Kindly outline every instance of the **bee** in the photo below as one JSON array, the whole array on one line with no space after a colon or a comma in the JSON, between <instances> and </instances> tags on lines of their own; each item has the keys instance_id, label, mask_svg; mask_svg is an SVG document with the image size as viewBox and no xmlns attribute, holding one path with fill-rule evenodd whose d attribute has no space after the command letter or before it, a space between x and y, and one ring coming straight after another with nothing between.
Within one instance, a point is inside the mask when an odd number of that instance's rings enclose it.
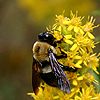
<instances>
[{"instance_id":1,"label":"bee","mask_svg":"<svg viewBox=\"0 0 100 100\"><path fill-rule=\"evenodd\" d=\"M65 58L67 57L67 53L66 55L65 53L61 51L62 55L58 56L57 57L57 52L55 47L57 46L57 43L61 43L62 41L62 39L58 41L55 41L55 39L52 34L48 33L50 32L46 32L44 33L40 33L38 36L38 41L35 42L33 46L33 57L32 74L32 82L33 90L36 96L37 95L39 91L39 87L42 79L46 84L47 84L53 87L57 87L62 91L69 94L71 93L71 90L69 82L63 70L71 71L73 72L77 70L78 69L69 68L69 66L64 66L57 61L57 59Z\"/></svg>"}]
</instances>

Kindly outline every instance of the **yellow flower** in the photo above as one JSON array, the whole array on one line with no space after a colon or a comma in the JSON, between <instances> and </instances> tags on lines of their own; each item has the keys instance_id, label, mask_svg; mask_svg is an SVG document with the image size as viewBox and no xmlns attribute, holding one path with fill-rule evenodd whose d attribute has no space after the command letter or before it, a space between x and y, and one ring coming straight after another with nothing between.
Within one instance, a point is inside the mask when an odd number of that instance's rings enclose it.
<instances>
[{"instance_id":1,"label":"yellow flower","mask_svg":"<svg viewBox=\"0 0 100 100\"><path fill-rule=\"evenodd\" d=\"M94 74L86 73L84 77L86 78L84 79L87 79L89 83L95 82L94 83L98 85L99 85L97 80L94 79L96 78L92 75Z\"/></svg>"},{"instance_id":2,"label":"yellow flower","mask_svg":"<svg viewBox=\"0 0 100 100\"><path fill-rule=\"evenodd\" d=\"M95 20L95 18L93 21L93 15L92 17L88 16L88 20L84 26L82 26L82 28L85 32L89 32L94 31L92 30L100 25L98 25L93 27ZM91 37L94 37L91 33L89 33L93 36ZM90 21L89 22L89 20L90 20Z\"/></svg>"},{"instance_id":3,"label":"yellow flower","mask_svg":"<svg viewBox=\"0 0 100 100\"><path fill-rule=\"evenodd\" d=\"M72 39L72 35L65 35L64 37L66 38L62 39L68 44L73 44L73 41L69 40Z\"/></svg>"},{"instance_id":4,"label":"yellow flower","mask_svg":"<svg viewBox=\"0 0 100 100\"><path fill-rule=\"evenodd\" d=\"M35 93L27 93L27 95L32 95L30 96L37 100L40 100L40 98L43 99L43 92L42 88L39 88L39 92L38 95L35 95Z\"/></svg>"},{"instance_id":5,"label":"yellow flower","mask_svg":"<svg viewBox=\"0 0 100 100\"><path fill-rule=\"evenodd\" d=\"M98 61L99 63L99 58L97 58L96 53L91 55L90 53L85 52L84 54L83 52L83 56L82 59L83 57L83 62L85 66L89 69L95 70L94 71L98 74L100 73L98 72L96 67L98 67L99 66Z\"/></svg>"},{"instance_id":6,"label":"yellow flower","mask_svg":"<svg viewBox=\"0 0 100 100\"><path fill-rule=\"evenodd\" d=\"M96 94L92 92L94 92L94 88L92 84L91 86L86 89L82 88L82 93L80 94L81 96L82 97L78 100L89 100L93 99L93 95L94 95Z\"/></svg>"},{"instance_id":7,"label":"yellow flower","mask_svg":"<svg viewBox=\"0 0 100 100\"><path fill-rule=\"evenodd\" d=\"M78 68L77 72L74 72L64 71L69 81L71 88L71 92L70 94L66 94L61 91L57 88L51 87L44 83L44 85L41 84L40 86L38 95L36 95L33 93L28 93L28 95L31 95L34 99L39 100L98 100L100 99L100 95L95 88L92 83L94 83L98 85L98 82L95 78L92 73L94 70L98 75L99 73L96 67L99 67L100 53L97 55L98 54L93 52L95 51L93 50L98 42L96 44L93 39L95 39L94 35L90 32L92 32L94 28L98 27L100 25L94 26L95 19L92 18L94 17L88 17L88 21L83 25L82 21L84 17L78 17L77 13L79 13L76 10L76 14L73 14L71 10L70 17L71 18L64 17L64 11L63 14L58 16L56 14L56 19L55 23L52 27L50 26L46 29L57 39L55 40L59 40L63 38L63 40L61 44L58 44L56 48L58 55L61 53L58 47L60 47L63 52L67 54L67 58L59 59L58 62L65 66L69 66L71 68ZM41 88L44 87L44 90Z\"/></svg>"}]
</instances>

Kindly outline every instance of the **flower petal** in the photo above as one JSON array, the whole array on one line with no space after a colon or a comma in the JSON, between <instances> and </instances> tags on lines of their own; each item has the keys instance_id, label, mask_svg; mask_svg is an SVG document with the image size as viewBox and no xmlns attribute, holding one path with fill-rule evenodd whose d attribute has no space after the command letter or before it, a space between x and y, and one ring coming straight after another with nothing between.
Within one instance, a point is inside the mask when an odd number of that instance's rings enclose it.
<instances>
[{"instance_id":1,"label":"flower petal","mask_svg":"<svg viewBox=\"0 0 100 100\"><path fill-rule=\"evenodd\" d=\"M70 40L65 40L65 42L69 44L73 44L74 43Z\"/></svg>"},{"instance_id":2,"label":"flower petal","mask_svg":"<svg viewBox=\"0 0 100 100\"><path fill-rule=\"evenodd\" d=\"M83 76L81 76L76 79L78 80L83 80Z\"/></svg>"},{"instance_id":3,"label":"flower petal","mask_svg":"<svg viewBox=\"0 0 100 100\"><path fill-rule=\"evenodd\" d=\"M72 51L73 51L77 48L77 44L75 44L69 49Z\"/></svg>"},{"instance_id":4,"label":"flower petal","mask_svg":"<svg viewBox=\"0 0 100 100\"><path fill-rule=\"evenodd\" d=\"M77 26L75 26L74 29L74 30L77 34L79 30Z\"/></svg>"},{"instance_id":5,"label":"flower petal","mask_svg":"<svg viewBox=\"0 0 100 100\"><path fill-rule=\"evenodd\" d=\"M95 39L95 37L89 32L87 32L87 33L90 38L91 39Z\"/></svg>"},{"instance_id":6,"label":"flower petal","mask_svg":"<svg viewBox=\"0 0 100 100\"><path fill-rule=\"evenodd\" d=\"M67 40L68 39L72 38L72 35L66 35L64 36Z\"/></svg>"},{"instance_id":7,"label":"flower petal","mask_svg":"<svg viewBox=\"0 0 100 100\"><path fill-rule=\"evenodd\" d=\"M78 68L82 68L82 66L78 64L75 64L75 67Z\"/></svg>"},{"instance_id":8,"label":"flower petal","mask_svg":"<svg viewBox=\"0 0 100 100\"><path fill-rule=\"evenodd\" d=\"M77 81L75 80L73 80L73 85L77 86L75 85L77 85Z\"/></svg>"},{"instance_id":9,"label":"flower petal","mask_svg":"<svg viewBox=\"0 0 100 100\"><path fill-rule=\"evenodd\" d=\"M71 25L68 27L68 31L71 31L73 29L73 25Z\"/></svg>"},{"instance_id":10,"label":"flower petal","mask_svg":"<svg viewBox=\"0 0 100 100\"><path fill-rule=\"evenodd\" d=\"M68 19L61 22L65 25L67 25L71 24L71 20L70 22Z\"/></svg>"}]
</instances>

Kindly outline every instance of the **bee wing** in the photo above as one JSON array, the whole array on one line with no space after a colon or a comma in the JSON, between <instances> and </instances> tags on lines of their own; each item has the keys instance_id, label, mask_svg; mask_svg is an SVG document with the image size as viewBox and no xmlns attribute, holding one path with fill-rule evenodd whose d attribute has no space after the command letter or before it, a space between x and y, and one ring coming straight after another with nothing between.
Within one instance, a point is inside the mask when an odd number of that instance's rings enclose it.
<instances>
[{"instance_id":1,"label":"bee wing","mask_svg":"<svg viewBox=\"0 0 100 100\"><path fill-rule=\"evenodd\" d=\"M40 85L41 80L38 73L38 67L40 66L38 62L33 58L33 62L32 71L32 82L33 90L36 96L39 91L39 88L38 88Z\"/></svg>"},{"instance_id":2,"label":"bee wing","mask_svg":"<svg viewBox=\"0 0 100 100\"><path fill-rule=\"evenodd\" d=\"M65 92L66 93L70 94L71 92L70 85L68 80L64 72L61 67L62 65L59 64L54 55L53 52L50 52L49 55L49 59L51 64L51 68L53 73L55 76L57 80L57 87L61 89L60 90Z\"/></svg>"}]
</instances>

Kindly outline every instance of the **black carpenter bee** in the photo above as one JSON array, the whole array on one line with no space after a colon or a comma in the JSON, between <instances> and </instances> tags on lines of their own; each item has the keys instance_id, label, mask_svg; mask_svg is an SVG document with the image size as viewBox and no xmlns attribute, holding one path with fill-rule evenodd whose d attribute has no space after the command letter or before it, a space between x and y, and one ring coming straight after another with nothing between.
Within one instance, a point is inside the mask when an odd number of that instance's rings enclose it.
<instances>
[{"instance_id":1,"label":"black carpenter bee","mask_svg":"<svg viewBox=\"0 0 100 100\"><path fill-rule=\"evenodd\" d=\"M64 66L57 61L57 59L60 59L68 56L63 52L61 50L62 55L58 56L57 57L57 52L55 48L57 45L57 43L61 43L62 40L56 41L54 41L55 39L52 34L48 33L50 32L46 32L44 33L40 33L38 36L38 41L35 42L33 46L33 59L32 76L32 83L34 94L35 92L36 96L39 90L38 88L40 85L41 79L46 83L51 86L56 87L57 87L62 91L69 94L71 93L70 85L68 80L63 70L65 70L72 71L72 72L76 71L76 69L70 68L68 67L70 66Z\"/></svg>"}]
</instances>

